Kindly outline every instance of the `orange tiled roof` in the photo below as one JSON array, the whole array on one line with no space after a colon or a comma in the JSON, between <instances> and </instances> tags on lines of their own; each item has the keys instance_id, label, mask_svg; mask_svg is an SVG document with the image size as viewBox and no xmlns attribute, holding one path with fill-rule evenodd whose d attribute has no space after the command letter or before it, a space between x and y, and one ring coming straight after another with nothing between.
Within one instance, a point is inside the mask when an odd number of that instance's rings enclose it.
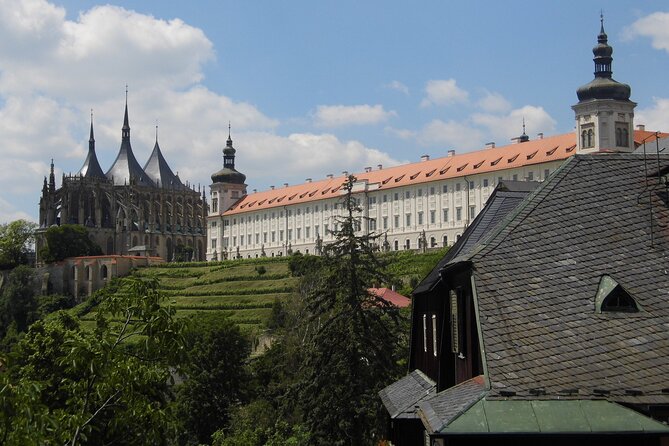
<instances>
[{"instance_id":1,"label":"orange tiled roof","mask_svg":"<svg viewBox=\"0 0 669 446\"><path fill-rule=\"evenodd\" d=\"M375 190L383 190L484 173L566 159L575 153L576 137L573 132L560 135L466 153L364 172L354 174L358 181L376 185ZM280 207L330 198L341 197L340 189L345 180L344 175L336 177L254 193L243 197L223 214L234 215L242 213ZM634 137L635 145L645 138L652 139L656 132L635 130ZM669 135L661 132L660 137Z\"/></svg>"}]
</instances>

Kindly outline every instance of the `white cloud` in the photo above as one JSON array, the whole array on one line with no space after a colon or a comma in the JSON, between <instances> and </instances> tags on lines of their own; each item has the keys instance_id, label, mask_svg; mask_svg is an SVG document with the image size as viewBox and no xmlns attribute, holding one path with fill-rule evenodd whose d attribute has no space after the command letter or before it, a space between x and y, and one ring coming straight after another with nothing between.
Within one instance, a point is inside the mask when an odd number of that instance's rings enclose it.
<instances>
[{"instance_id":1,"label":"white cloud","mask_svg":"<svg viewBox=\"0 0 669 446\"><path fill-rule=\"evenodd\" d=\"M395 80L388 84L384 85L384 87L392 90L398 91L406 95L409 95L409 89L406 85L399 81Z\"/></svg>"},{"instance_id":2,"label":"white cloud","mask_svg":"<svg viewBox=\"0 0 669 446\"><path fill-rule=\"evenodd\" d=\"M492 139L498 142L498 145L506 144L510 139L521 135L523 119L525 120L527 135L542 132L548 134L554 132L556 123L554 119L541 107L527 105L521 108L513 110L506 114L502 115L480 113L472 114L471 119L472 123L478 126L485 128Z\"/></svg>"},{"instance_id":3,"label":"white cloud","mask_svg":"<svg viewBox=\"0 0 669 446\"><path fill-rule=\"evenodd\" d=\"M468 92L458 87L455 79L450 79L446 80L432 80L428 81L425 90L426 96L421 103L422 108L432 105L449 105L459 103L467 103L469 95Z\"/></svg>"},{"instance_id":4,"label":"white cloud","mask_svg":"<svg viewBox=\"0 0 669 446\"><path fill-rule=\"evenodd\" d=\"M417 133L413 131L408 129L399 129L388 126L384 128L384 133L400 138L405 140L413 138Z\"/></svg>"},{"instance_id":5,"label":"white cloud","mask_svg":"<svg viewBox=\"0 0 669 446\"><path fill-rule=\"evenodd\" d=\"M656 12L644 17L640 18L624 30L624 38L630 39L639 36L651 38L653 48L663 50L669 52L669 13L665 12Z\"/></svg>"},{"instance_id":6,"label":"white cloud","mask_svg":"<svg viewBox=\"0 0 669 446\"><path fill-rule=\"evenodd\" d=\"M365 105L346 106L342 105L327 106L323 105L318 106L317 110L314 116L315 125L323 127L336 127L352 125L368 125L381 123L397 115L395 111L385 111L382 105Z\"/></svg>"},{"instance_id":7,"label":"white cloud","mask_svg":"<svg viewBox=\"0 0 669 446\"><path fill-rule=\"evenodd\" d=\"M485 96L477 102L477 106L485 112L490 113L503 113L508 111L511 109L511 105L509 101L504 98L501 94L497 93L493 93L487 92Z\"/></svg>"},{"instance_id":8,"label":"white cloud","mask_svg":"<svg viewBox=\"0 0 669 446\"><path fill-rule=\"evenodd\" d=\"M635 123L645 125L647 129L655 131L669 131L669 98L653 98L653 106L646 108L635 110Z\"/></svg>"},{"instance_id":9,"label":"white cloud","mask_svg":"<svg viewBox=\"0 0 669 446\"><path fill-rule=\"evenodd\" d=\"M418 137L419 143L426 146L446 146L444 148L452 148L468 150L476 148L481 146L484 135L480 130L461 122L451 121L445 122L436 118L423 127Z\"/></svg>"}]
</instances>

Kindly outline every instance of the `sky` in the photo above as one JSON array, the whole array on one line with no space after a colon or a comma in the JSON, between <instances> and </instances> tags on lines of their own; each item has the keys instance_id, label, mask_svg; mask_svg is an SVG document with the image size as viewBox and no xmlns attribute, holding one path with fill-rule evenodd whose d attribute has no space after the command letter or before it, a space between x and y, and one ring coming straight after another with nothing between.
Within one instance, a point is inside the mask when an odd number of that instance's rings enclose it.
<instances>
[{"instance_id":1,"label":"sky","mask_svg":"<svg viewBox=\"0 0 669 446\"><path fill-rule=\"evenodd\" d=\"M493 140L500 147L522 133L523 118L530 138L573 131L577 88L593 79L592 51L600 26L600 8L604 8L604 26L614 50L613 78L632 86L632 100L638 103L634 122L652 130L669 131L669 6L666 1L582 0L539 2L534 0L474 1L426 0L412 3L389 0L286 1L150 0L103 3L81 0L0 0L0 223L22 218L36 221L43 179L53 157L58 186L62 173L77 173L86 157L92 108L98 159L104 171L111 167L120 146L126 84L133 151L142 166L148 159L157 135L162 152L182 180L208 189L211 174L222 167L222 153L231 123L238 170L246 174L249 192L342 173L418 161L422 155L445 156L450 148L459 153L480 149Z\"/></svg>"}]
</instances>

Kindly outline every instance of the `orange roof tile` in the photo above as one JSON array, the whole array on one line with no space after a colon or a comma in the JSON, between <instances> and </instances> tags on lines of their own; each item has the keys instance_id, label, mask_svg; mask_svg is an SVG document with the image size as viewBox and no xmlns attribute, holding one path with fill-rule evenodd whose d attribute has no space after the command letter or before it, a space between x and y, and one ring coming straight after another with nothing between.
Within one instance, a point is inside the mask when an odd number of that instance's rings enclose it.
<instances>
[{"instance_id":1,"label":"orange roof tile","mask_svg":"<svg viewBox=\"0 0 669 446\"><path fill-rule=\"evenodd\" d=\"M575 152L575 141L576 137L573 132L560 135L460 154L354 174L358 181L376 185L377 190L387 190L404 186L421 184L445 179L462 177L467 175L487 173L566 159ZM345 181L345 175L321 180L254 193L243 197L223 214L230 215L303 203L341 196L340 188ZM655 132L636 130L634 135L635 145L646 137L648 142L655 136ZM281 201L288 195L288 203ZM665 133L659 133L660 137L669 136ZM452 165L459 166L455 169L450 169ZM433 175L437 170L440 175ZM500 162L503 158L507 162Z\"/></svg>"}]
</instances>

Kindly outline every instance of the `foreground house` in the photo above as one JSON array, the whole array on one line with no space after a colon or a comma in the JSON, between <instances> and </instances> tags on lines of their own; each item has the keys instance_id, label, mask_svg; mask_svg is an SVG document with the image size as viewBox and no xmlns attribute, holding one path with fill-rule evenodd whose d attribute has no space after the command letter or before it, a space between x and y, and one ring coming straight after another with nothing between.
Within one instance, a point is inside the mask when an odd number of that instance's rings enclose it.
<instances>
[{"instance_id":1,"label":"foreground house","mask_svg":"<svg viewBox=\"0 0 669 446\"><path fill-rule=\"evenodd\" d=\"M668 268L669 226L668 187L669 157L646 157L629 154L600 153L573 157L495 224L482 221L473 228L414 292L410 367L417 370L380 392L390 415L393 444L536 444L562 444L580 442L591 444L665 444L669 439L669 280ZM490 200L490 216L498 200Z\"/></svg>"}]
</instances>

